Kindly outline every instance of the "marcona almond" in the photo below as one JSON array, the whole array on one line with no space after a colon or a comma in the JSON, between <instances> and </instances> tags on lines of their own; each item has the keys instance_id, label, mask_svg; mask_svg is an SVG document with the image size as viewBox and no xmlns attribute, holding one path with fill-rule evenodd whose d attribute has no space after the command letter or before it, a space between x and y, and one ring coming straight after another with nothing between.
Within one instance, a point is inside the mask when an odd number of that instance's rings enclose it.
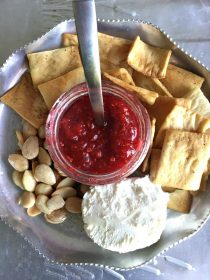
<instances>
[{"instance_id":1,"label":"marcona almond","mask_svg":"<svg viewBox=\"0 0 210 280\"><path fill-rule=\"evenodd\" d=\"M80 191L84 194L90 190L90 186L89 185L81 184L80 187Z\"/></svg>"},{"instance_id":2,"label":"marcona almond","mask_svg":"<svg viewBox=\"0 0 210 280\"><path fill-rule=\"evenodd\" d=\"M45 125L41 125L43 126L40 126L38 130L38 134L41 139L44 139L45 137Z\"/></svg>"},{"instance_id":3,"label":"marcona almond","mask_svg":"<svg viewBox=\"0 0 210 280\"><path fill-rule=\"evenodd\" d=\"M77 197L69 197L66 201L65 206L66 210L71 213L81 213L81 209L82 199L81 199Z\"/></svg>"},{"instance_id":4,"label":"marcona almond","mask_svg":"<svg viewBox=\"0 0 210 280\"><path fill-rule=\"evenodd\" d=\"M77 193L75 189L71 187L62 187L58 189L55 189L57 190L53 192L51 196L54 197L52 196L58 195L62 196L63 199L67 199L69 197L76 196Z\"/></svg>"},{"instance_id":5,"label":"marcona almond","mask_svg":"<svg viewBox=\"0 0 210 280\"><path fill-rule=\"evenodd\" d=\"M47 206L47 201L50 199L45 195L40 194L40 195L37 196L35 203L36 206L42 213L49 214L52 212Z\"/></svg>"},{"instance_id":6,"label":"marcona almond","mask_svg":"<svg viewBox=\"0 0 210 280\"><path fill-rule=\"evenodd\" d=\"M18 141L18 145L21 150L24 143L24 138L22 132L20 130L16 130L16 136Z\"/></svg>"},{"instance_id":7,"label":"marcona almond","mask_svg":"<svg viewBox=\"0 0 210 280\"><path fill-rule=\"evenodd\" d=\"M31 162L32 170L33 177L34 175L36 166L39 164L37 160L33 159Z\"/></svg>"},{"instance_id":8,"label":"marcona almond","mask_svg":"<svg viewBox=\"0 0 210 280\"><path fill-rule=\"evenodd\" d=\"M31 170L26 170L23 175L22 181L23 183L24 189L27 191L33 192L35 190L36 182L36 181L33 175Z\"/></svg>"},{"instance_id":9,"label":"marcona almond","mask_svg":"<svg viewBox=\"0 0 210 280\"><path fill-rule=\"evenodd\" d=\"M36 185L35 189L35 193L36 195L43 194L48 196L51 195L52 191L53 193L53 187L51 185L43 184L45 183L40 183Z\"/></svg>"},{"instance_id":10,"label":"marcona almond","mask_svg":"<svg viewBox=\"0 0 210 280\"><path fill-rule=\"evenodd\" d=\"M22 181L23 173L21 172L17 172L19 171L14 170L12 174L12 179L15 185L21 188L22 189L24 189Z\"/></svg>"},{"instance_id":11,"label":"marcona almond","mask_svg":"<svg viewBox=\"0 0 210 280\"><path fill-rule=\"evenodd\" d=\"M68 177L60 181L56 188L57 189L64 187L72 187L75 183L76 182L72 179Z\"/></svg>"},{"instance_id":12,"label":"marcona almond","mask_svg":"<svg viewBox=\"0 0 210 280\"><path fill-rule=\"evenodd\" d=\"M39 144L38 137L36 136L30 136L24 143L22 147L22 155L26 158L30 160L31 159L33 159L37 157L39 152Z\"/></svg>"},{"instance_id":13,"label":"marcona almond","mask_svg":"<svg viewBox=\"0 0 210 280\"><path fill-rule=\"evenodd\" d=\"M22 172L28 169L29 165L28 160L21 155L19 154L10 154L8 158L8 160L12 167L16 170L20 172Z\"/></svg>"},{"instance_id":14,"label":"marcona almond","mask_svg":"<svg viewBox=\"0 0 210 280\"><path fill-rule=\"evenodd\" d=\"M27 212L28 216L32 217L36 217L37 216L42 213L41 212L36 206L37 205L33 205L33 206L27 209Z\"/></svg>"},{"instance_id":15,"label":"marcona almond","mask_svg":"<svg viewBox=\"0 0 210 280\"><path fill-rule=\"evenodd\" d=\"M60 208L62 209L54 210L51 214L45 215L45 219L50 223L57 224L61 223L65 221L67 217L67 210L66 212L65 208Z\"/></svg>"},{"instance_id":16,"label":"marcona almond","mask_svg":"<svg viewBox=\"0 0 210 280\"><path fill-rule=\"evenodd\" d=\"M63 198L59 195L55 195L47 201L47 206L49 210L50 208L51 212L58 209L62 208L65 204L65 202Z\"/></svg>"},{"instance_id":17,"label":"marcona almond","mask_svg":"<svg viewBox=\"0 0 210 280\"><path fill-rule=\"evenodd\" d=\"M25 140L29 137L31 136L35 136L37 133L37 129L34 127L29 123L27 121L23 121L23 136Z\"/></svg>"},{"instance_id":18,"label":"marcona almond","mask_svg":"<svg viewBox=\"0 0 210 280\"><path fill-rule=\"evenodd\" d=\"M31 208L35 203L35 196L32 192L24 191L20 197L19 201L19 205L20 204L25 208Z\"/></svg>"},{"instance_id":19,"label":"marcona almond","mask_svg":"<svg viewBox=\"0 0 210 280\"><path fill-rule=\"evenodd\" d=\"M36 166L35 171L35 175L34 173L35 179L39 182L41 182L50 185L54 185L56 183L56 179L52 169L47 165L43 164L40 164Z\"/></svg>"},{"instance_id":20,"label":"marcona almond","mask_svg":"<svg viewBox=\"0 0 210 280\"><path fill-rule=\"evenodd\" d=\"M52 161L48 153L44 148L40 147L39 149L38 160L40 164L45 164L50 166L52 163Z\"/></svg>"},{"instance_id":21,"label":"marcona almond","mask_svg":"<svg viewBox=\"0 0 210 280\"><path fill-rule=\"evenodd\" d=\"M56 179L56 183L60 182L62 178L61 176L55 168L53 171L55 175Z\"/></svg>"}]
</instances>

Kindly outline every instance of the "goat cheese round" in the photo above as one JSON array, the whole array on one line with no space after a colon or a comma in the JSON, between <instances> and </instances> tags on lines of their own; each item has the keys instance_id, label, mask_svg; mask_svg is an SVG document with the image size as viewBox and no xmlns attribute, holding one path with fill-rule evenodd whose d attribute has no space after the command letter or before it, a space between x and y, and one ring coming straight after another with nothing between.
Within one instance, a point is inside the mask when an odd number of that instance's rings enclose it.
<instances>
[{"instance_id":1,"label":"goat cheese round","mask_svg":"<svg viewBox=\"0 0 210 280\"><path fill-rule=\"evenodd\" d=\"M129 178L118 183L101 186L96 186L84 195L82 205L82 212L84 224L84 228L89 237L97 244L102 247L109 250L124 253L147 247L158 241L165 227L167 215L167 209L168 195L162 191L161 187L152 183L147 175L145 178Z\"/></svg>"}]
</instances>

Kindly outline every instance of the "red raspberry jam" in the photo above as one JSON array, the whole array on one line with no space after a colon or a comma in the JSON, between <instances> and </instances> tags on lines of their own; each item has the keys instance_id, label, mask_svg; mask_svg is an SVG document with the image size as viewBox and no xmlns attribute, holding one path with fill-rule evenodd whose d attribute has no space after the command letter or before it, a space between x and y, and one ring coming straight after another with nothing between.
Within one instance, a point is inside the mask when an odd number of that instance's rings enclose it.
<instances>
[{"instance_id":1,"label":"red raspberry jam","mask_svg":"<svg viewBox=\"0 0 210 280\"><path fill-rule=\"evenodd\" d=\"M58 134L58 141L61 152L64 158L75 167L80 170L94 174L103 174L113 172L123 167L141 147L140 134L137 117L126 102L122 98L112 95L105 95L104 98L105 120L105 126L101 127L97 126L94 121L94 116L88 96L87 95L79 98L69 107L60 120Z\"/></svg>"},{"instance_id":2,"label":"red raspberry jam","mask_svg":"<svg viewBox=\"0 0 210 280\"><path fill-rule=\"evenodd\" d=\"M89 99L87 84L83 83L76 86L61 96L54 104L49 113L46 125L46 139L49 153L56 166L69 177L78 182L89 185L103 185L117 182L130 175L135 171L144 159L148 151L150 140L150 121L147 112L135 94L104 79L102 85L103 96L104 100L106 126L100 127L95 125L93 114Z\"/></svg>"}]
</instances>

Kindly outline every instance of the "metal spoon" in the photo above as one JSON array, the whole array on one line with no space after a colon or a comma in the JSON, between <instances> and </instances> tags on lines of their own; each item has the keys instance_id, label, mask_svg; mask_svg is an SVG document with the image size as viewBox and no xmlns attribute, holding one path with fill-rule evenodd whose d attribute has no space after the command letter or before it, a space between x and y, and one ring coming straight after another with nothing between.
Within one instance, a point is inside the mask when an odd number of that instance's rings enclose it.
<instances>
[{"instance_id":1,"label":"metal spoon","mask_svg":"<svg viewBox=\"0 0 210 280\"><path fill-rule=\"evenodd\" d=\"M73 8L75 20L76 27L79 43L80 54L88 87L90 100L91 104L95 117L96 124L103 126L104 124L104 109L102 92L101 81L100 61L99 56L98 38L97 31L97 24L95 4L95 0L74 0L72 4L73 4Z\"/></svg>"}]
</instances>

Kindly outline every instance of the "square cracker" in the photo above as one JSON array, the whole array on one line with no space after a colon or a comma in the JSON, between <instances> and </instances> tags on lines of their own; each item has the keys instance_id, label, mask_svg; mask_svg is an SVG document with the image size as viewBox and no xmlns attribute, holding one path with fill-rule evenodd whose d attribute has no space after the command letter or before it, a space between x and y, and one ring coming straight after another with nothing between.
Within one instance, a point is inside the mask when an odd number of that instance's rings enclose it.
<instances>
[{"instance_id":1,"label":"square cracker","mask_svg":"<svg viewBox=\"0 0 210 280\"><path fill-rule=\"evenodd\" d=\"M27 54L32 80L35 87L42 83L46 82L64 74L65 73L74 69L81 66L81 62L78 47L76 46L69 46L71 47L62 48L46 51L34 53Z\"/></svg>"},{"instance_id":2,"label":"square cracker","mask_svg":"<svg viewBox=\"0 0 210 280\"><path fill-rule=\"evenodd\" d=\"M45 123L48 114L48 110L46 106L42 97L38 91L33 88L33 86L30 75L29 73L25 73L22 77L19 83L16 85L4 95L0 98L1 102L7 105L17 112L21 117L27 121L32 125L37 128L38 128Z\"/></svg>"},{"instance_id":3,"label":"square cracker","mask_svg":"<svg viewBox=\"0 0 210 280\"><path fill-rule=\"evenodd\" d=\"M203 173L206 168L210 155L210 134L205 134L189 132L177 130L166 130L165 136L162 150L156 174L153 180L155 183L164 186L187 190L198 190L200 186L201 180Z\"/></svg>"},{"instance_id":4,"label":"square cracker","mask_svg":"<svg viewBox=\"0 0 210 280\"><path fill-rule=\"evenodd\" d=\"M204 78L182 68L176 66L172 64L169 64L167 70L166 74L165 79L162 80L162 82L169 91L174 97L183 97L188 91L197 87L200 88L204 82Z\"/></svg>"},{"instance_id":5,"label":"square cracker","mask_svg":"<svg viewBox=\"0 0 210 280\"><path fill-rule=\"evenodd\" d=\"M49 110L51 108L57 99L65 92L69 90L76 85L85 82L85 78L84 74L83 67L79 67L65 74L47 82L39 85L38 88Z\"/></svg>"},{"instance_id":6,"label":"square cracker","mask_svg":"<svg viewBox=\"0 0 210 280\"><path fill-rule=\"evenodd\" d=\"M145 43L141 40L139 36L137 36L132 46L128 55L127 61L130 66L137 71L140 72L145 75L154 78L162 79L165 77L167 68L171 54L171 50L163 49L162 48L154 47Z\"/></svg>"},{"instance_id":7,"label":"square cracker","mask_svg":"<svg viewBox=\"0 0 210 280\"><path fill-rule=\"evenodd\" d=\"M178 129L186 131L190 131L199 132L199 130L206 122L207 121L209 123L208 119L206 119L202 116L189 110L185 107L175 105L162 124L155 139L154 143L154 147L158 148L162 147L166 129Z\"/></svg>"},{"instance_id":8,"label":"square cracker","mask_svg":"<svg viewBox=\"0 0 210 280\"><path fill-rule=\"evenodd\" d=\"M185 213L187 213L190 211L192 200L192 196L190 193L190 191L182 190L178 190L174 188L162 186L162 190L165 192L169 193L169 195L168 208L177 211ZM159 149L152 149L151 155L150 172L150 177L153 181L153 179L156 175L157 170L161 154L161 150ZM175 193L173 196L172 193Z\"/></svg>"}]
</instances>

